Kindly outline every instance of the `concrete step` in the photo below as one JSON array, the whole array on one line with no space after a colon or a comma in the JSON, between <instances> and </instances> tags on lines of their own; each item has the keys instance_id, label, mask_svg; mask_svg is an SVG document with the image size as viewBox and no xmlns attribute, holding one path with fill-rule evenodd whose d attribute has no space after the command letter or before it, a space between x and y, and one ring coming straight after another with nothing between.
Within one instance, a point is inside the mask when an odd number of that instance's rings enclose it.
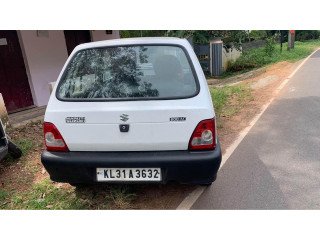
<instances>
[{"instance_id":1,"label":"concrete step","mask_svg":"<svg viewBox=\"0 0 320 240\"><path fill-rule=\"evenodd\" d=\"M22 111L9 114L9 123L14 127L15 127L27 124L27 123L40 120L43 120L44 114L45 114L46 106L41 106L43 107L36 107Z\"/></svg>"}]
</instances>

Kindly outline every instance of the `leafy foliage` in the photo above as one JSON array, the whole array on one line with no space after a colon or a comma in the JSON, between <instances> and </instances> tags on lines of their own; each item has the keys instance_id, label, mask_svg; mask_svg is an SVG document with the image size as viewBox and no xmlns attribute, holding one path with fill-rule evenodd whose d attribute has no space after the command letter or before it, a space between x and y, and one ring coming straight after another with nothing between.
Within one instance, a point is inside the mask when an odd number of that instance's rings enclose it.
<instances>
[{"instance_id":1,"label":"leafy foliage","mask_svg":"<svg viewBox=\"0 0 320 240\"><path fill-rule=\"evenodd\" d=\"M271 57L273 54L275 50L275 39L272 37L268 38L267 37L265 48L264 46L265 53L266 51L267 56Z\"/></svg>"},{"instance_id":2,"label":"leafy foliage","mask_svg":"<svg viewBox=\"0 0 320 240\"><path fill-rule=\"evenodd\" d=\"M224 44L228 46L232 44L236 47L240 47L241 43L248 40L249 35L249 31L243 30L134 30L130 31L126 30L120 32L121 37L127 37L125 38L134 37L159 37L163 36L183 38L192 39L193 42L197 44L208 44L211 39L218 38L223 38Z\"/></svg>"},{"instance_id":3,"label":"leafy foliage","mask_svg":"<svg viewBox=\"0 0 320 240\"><path fill-rule=\"evenodd\" d=\"M261 67L273 63L283 61L294 61L298 60L307 56L316 48L320 46L320 40L314 40L312 41L300 42L296 41L295 48L290 51L284 51L280 52L280 47L278 44L274 45L275 49L272 55L267 55L265 47L252 49L243 53L237 60L229 64L226 74L251 70L251 69Z\"/></svg>"},{"instance_id":4,"label":"leafy foliage","mask_svg":"<svg viewBox=\"0 0 320 240\"><path fill-rule=\"evenodd\" d=\"M267 37L267 32L264 30L253 30L249 32L249 36L250 40L255 40L266 39Z\"/></svg>"},{"instance_id":5,"label":"leafy foliage","mask_svg":"<svg viewBox=\"0 0 320 240\"><path fill-rule=\"evenodd\" d=\"M296 40L299 41L304 41L314 39L319 39L320 35L320 31L318 30L297 30L296 33Z\"/></svg>"},{"instance_id":6,"label":"leafy foliage","mask_svg":"<svg viewBox=\"0 0 320 240\"><path fill-rule=\"evenodd\" d=\"M253 30L249 31L245 30L121 30L119 35L123 38L140 37L153 37L170 36L182 38L193 38L193 41L198 44L204 44L208 43L212 39L218 37L222 38L226 44L232 42L236 43L243 42L250 40L266 39L268 37L279 37L281 31L283 32L285 41L286 42L288 38L288 30ZM296 30L296 41L302 41L314 39L318 39L320 36L320 30Z\"/></svg>"},{"instance_id":7,"label":"leafy foliage","mask_svg":"<svg viewBox=\"0 0 320 240\"><path fill-rule=\"evenodd\" d=\"M215 38L222 38L225 44L227 45L231 43L238 45L247 40L248 38L248 31L242 30L173 30L167 32L167 36L170 36L184 38L192 38L194 43L201 44L205 44L209 43L209 41Z\"/></svg>"},{"instance_id":8,"label":"leafy foliage","mask_svg":"<svg viewBox=\"0 0 320 240\"><path fill-rule=\"evenodd\" d=\"M142 37L158 37L165 36L167 32L167 30L121 30L120 33L121 38L125 38Z\"/></svg>"},{"instance_id":9,"label":"leafy foliage","mask_svg":"<svg viewBox=\"0 0 320 240\"><path fill-rule=\"evenodd\" d=\"M297 41L304 41L308 40L319 39L320 35L320 31L318 30L296 30L296 34L295 39ZM284 42L287 42L288 38L288 30L267 30L266 33L268 37L277 37L282 31L283 35Z\"/></svg>"}]
</instances>

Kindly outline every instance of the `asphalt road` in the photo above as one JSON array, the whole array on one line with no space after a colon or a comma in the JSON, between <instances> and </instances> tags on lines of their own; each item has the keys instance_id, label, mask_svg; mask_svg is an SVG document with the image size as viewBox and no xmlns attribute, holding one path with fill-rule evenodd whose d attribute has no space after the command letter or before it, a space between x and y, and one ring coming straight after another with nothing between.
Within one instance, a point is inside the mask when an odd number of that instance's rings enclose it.
<instances>
[{"instance_id":1,"label":"asphalt road","mask_svg":"<svg viewBox=\"0 0 320 240\"><path fill-rule=\"evenodd\" d=\"M277 97L266 110L220 170L217 179L211 187L206 189L194 205L192 209L320 209L320 51L316 51L298 71L281 91Z\"/></svg>"}]
</instances>

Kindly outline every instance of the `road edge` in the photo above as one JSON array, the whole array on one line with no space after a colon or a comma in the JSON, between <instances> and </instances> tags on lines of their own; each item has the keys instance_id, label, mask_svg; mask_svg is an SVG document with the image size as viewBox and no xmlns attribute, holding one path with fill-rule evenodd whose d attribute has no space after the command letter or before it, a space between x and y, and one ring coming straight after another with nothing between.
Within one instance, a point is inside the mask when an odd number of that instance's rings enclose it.
<instances>
[{"instance_id":1,"label":"road edge","mask_svg":"<svg viewBox=\"0 0 320 240\"><path fill-rule=\"evenodd\" d=\"M309 59L313 54L319 50L320 50L320 48L318 48L315 50L300 63L295 69L279 86L275 91L274 95L267 103L262 106L260 113L257 114L252 120L246 128L242 130L237 138L227 149L225 153L222 157L222 160L219 171L232 154L248 133L255 124L263 114L269 106L278 95L279 93L289 81L296 73ZM176 209L177 210L190 210L191 208L194 204L199 198L205 190L208 187L199 186L194 190L180 203Z\"/></svg>"}]
</instances>

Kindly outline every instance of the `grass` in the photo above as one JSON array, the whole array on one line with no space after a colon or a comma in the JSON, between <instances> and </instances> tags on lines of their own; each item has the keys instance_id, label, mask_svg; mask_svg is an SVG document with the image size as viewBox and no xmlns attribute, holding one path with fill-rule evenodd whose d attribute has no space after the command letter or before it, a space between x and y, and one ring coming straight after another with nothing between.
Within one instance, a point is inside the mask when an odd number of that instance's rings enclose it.
<instances>
[{"instance_id":1,"label":"grass","mask_svg":"<svg viewBox=\"0 0 320 240\"><path fill-rule=\"evenodd\" d=\"M59 188L54 185L47 179L33 185L32 189L27 192L23 193L17 193L12 195L10 203L6 207L10 209L80 209L85 207L85 200L81 199L82 198L77 198L75 194L67 190Z\"/></svg>"},{"instance_id":2,"label":"grass","mask_svg":"<svg viewBox=\"0 0 320 240\"><path fill-rule=\"evenodd\" d=\"M59 210L66 209L64 210L73 209L127 209L131 207L131 203L135 198L136 196L131 188L125 185L108 186L106 187L93 186L80 188L68 187L57 184L53 184L47 177L45 179L32 185L31 188L24 192L13 192L10 194L3 190L0 193L0 209L17 209L38 210L42 209Z\"/></svg>"},{"instance_id":3,"label":"grass","mask_svg":"<svg viewBox=\"0 0 320 240\"><path fill-rule=\"evenodd\" d=\"M8 196L8 192L2 189L0 189L0 203L4 201L7 197Z\"/></svg>"},{"instance_id":4,"label":"grass","mask_svg":"<svg viewBox=\"0 0 320 240\"><path fill-rule=\"evenodd\" d=\"M217 127L222 129L223 125L223 121L221 121L221 117L231 117L240 111L246 102L252 100L252 96L250 87L244 84L239 85L219 87L212 87L210 90L215 111L217 118Z\"/></svg>"},{"instance_id":5,"label":"grass","mask_svg":"<svg viewBox=\"0 0 320 240\"><path fill-rule=\"evenodd\" d=\"M306 57L313 51L318 47L320 47L320 40L310 40L312 41L299 42L295 42L295 48L287 52L287 44L283 44L283 49L281 53L279 44L275 44L275 49L272 55L268 56L265 51L264 47L252 49L248 51L243 53L236 61L230 63L228 67L226 72L222 75L222 79L228 77L248 71L253 69L265 66L270 64L279 62L284 61L294 62Z\"/></svg>"},{"instance_id":6,"label":"grass","mask_svg":"<svg viewBox=\"0 0 320 240\"><path fill-rule=\"evenodd\" d=\"M78 188L72 187L67 184L60 184L52 182L47 174L42 172L42 166L40 162L40 154L43 148L42 123L39 122L16 129L8 129L9 133L13 140L21 149L23 153L22 158L14 160L9 156L0 163L0 183L4 185L0 187L0 209L125 209L132 208L132 203L136 198L137 189L131 185L111 185L91 186Z\"/></svg>"},{"instance_id":7,"label":"grass","mask_svg":"<svg viewBox=\"0 0 320 240\"><path fill-rule=\"evenodd\" d=\"M19 147L22 151L22 154L25 155L31 150L33 149L34 144L32 140L24 138L20 139L19 138L16 142L15 140L15 144L19 146Z\"/></svg>"},{"instance_id":8,"label":"grass","mask_svg":"<svg viewBox=\"0 0 320 240\"><path fill-rule=\"evenodd\" d=\"M130 208L130 203L135 199L136 195L137 194L133 193L131 188L127 186L122 186L124 187L116 187L111 189L108 195L106 195L105 200L109 202L113 202L118 208L122 209L126 209Z\"/></svg>"},{"instance_id":9,"label":"grass","mask_svg":"<svg viewBox=\"0 0 320 240\"><path fill-rule=\"evenodd\" d=\"M34 142L30 139L25 138L21 138L21 139L14 140L14 143L21 149L22 153L23 156L27 155L33 148L34 146ZM4 161L6 161L8 163L17 161L20 159L15 159L9 154L5 157Z\"/></svg>"}]
</instances>

